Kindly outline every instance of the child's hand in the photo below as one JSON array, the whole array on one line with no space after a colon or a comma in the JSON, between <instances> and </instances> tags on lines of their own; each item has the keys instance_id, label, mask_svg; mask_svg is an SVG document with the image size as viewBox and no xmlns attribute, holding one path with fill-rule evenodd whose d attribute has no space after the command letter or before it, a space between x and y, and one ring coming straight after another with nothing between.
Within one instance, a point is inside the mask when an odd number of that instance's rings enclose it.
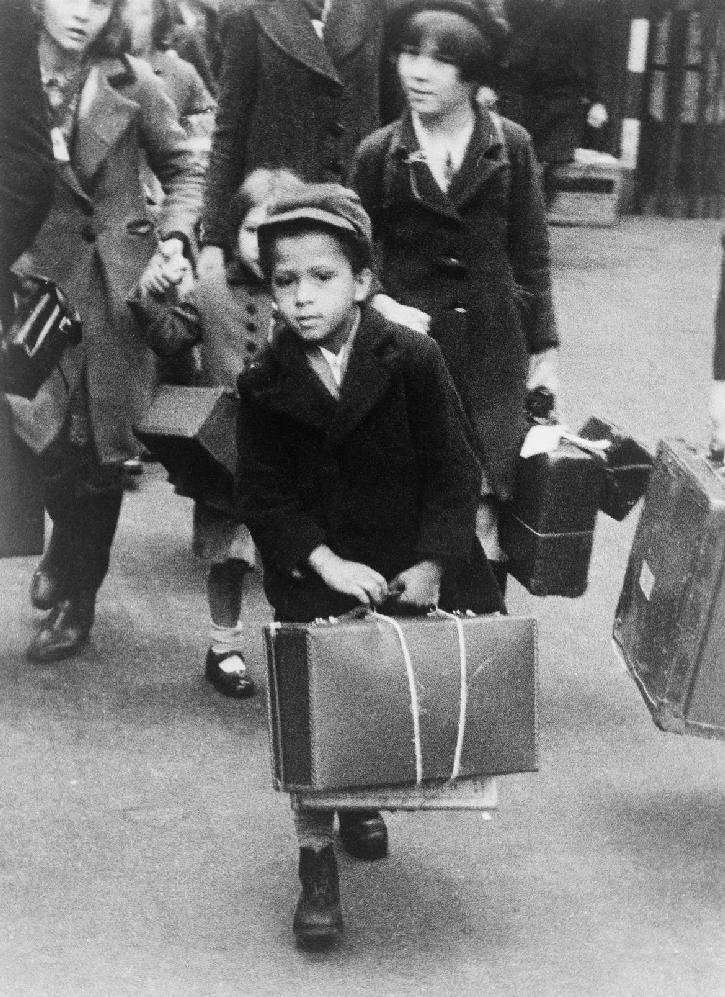
<instances>
[{"instance_id":1,"label":"child's hand","mask_svg":"<svg viewBox=\"0 0 725 997\"><path fill-rule=\"evenodd\" d=\"M430 326L430 315L416 308L404 305L385 294L376 294L371 301L372 306L390 321L407 327L422 334L428 334Z\"/></svg>"},{"instance_id":2,"label":"child's hand","mask_svg":"<svg viewBox=\"0 0 725 997\"><path fill-rule=\"evenodd\" d=\"M438 604L442 574L442 565L438 562L430 560L425 560L398 574L390 583L388 587L389 595L399 606L410 609L426 609Z\"/></svg>"},{"instance_id":3,"label":"child's hand","mask_svg":"<svg viewBox=\"0 0 725 997\"><path fill-rule=\"evenodd\" d=\"M356 598L362 605L374 605L382 603L388 595L388 587L385 578L367 565L341 558L328 547L322 545L314 549L308 560L309 565L322 579L328 587L335 591Z\"/></svg>"},{"instance_id":4,"label":"child's hand","mask_svg":"<svg viewBox=\"0 0 725 997\"><path fill-rule=\"evenodd\" d=\"M183 254L183 244L181 240L176 238L171 238L160 243L158 249L149 262L139 280L138 285L141 293L163 294L171 286L179 283L182 276L182 271L187 262Z\"/></svg>"},{"instance_id":5,"label":"child's hand","mask_svg":"<svg viewBox=\"0 0 725 997\"><path fill-rule=\"evenodd\" d=\"M557 348L551 348L530 356L528 380L526 387L529 392L538 387L544 387L551 391L554 396L558 395L559 388L557 370Z\"/></svg>"}]
</instances>

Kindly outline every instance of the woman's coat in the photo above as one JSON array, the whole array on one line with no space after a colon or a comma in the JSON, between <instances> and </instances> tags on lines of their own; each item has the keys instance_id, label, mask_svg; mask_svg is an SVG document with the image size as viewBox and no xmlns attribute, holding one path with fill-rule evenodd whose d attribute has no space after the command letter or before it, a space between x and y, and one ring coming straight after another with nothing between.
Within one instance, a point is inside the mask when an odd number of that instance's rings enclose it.
<instances>
[{"instance_id":1,"label":"woman's coat","mask_svg":"<svg viewBox=\"0 0 725 997\"><path fill-rule=\"evenodd\" d=\"M156 249L157 239L178 234L191 246L194 225L200 210L203 174L177 121L176 110L148 65L128 57L100 62L93 67L81 96L71 162L56 161L56 180L53 206L32 247L18 262L16 270L40 273L59 283L77 309L83 322L83 342L63 355L61 373L50 377L32 402L11 398L16 432L37 452L42 452L59 433L69 410L70 394L85 377L91 429L101 463L119 461L134 455L139 449L131 431L149 397L155 364L126 300ZM140 178L142 149L167 193L157 231L150 218Z\"/></svg>"},{"instance_id":2,"label":"woman's coat","mask_svg":"<svg viewBox=\"0 0 725 997\"><path fill-rule=\"evenodd\" d=\"M525 429L524 408L529 355L558 344L551 297L549 243L544 208L531 144L526 132L515 123L481 112L459 173L455 176L447 194L440 190L422 156L409 115L364 139L353 162L350 179L372 219L374 235L379 248L378 274L388 295L432 315L431 334L438 340L472 426L478 453L491 489L503 500L510 495L514 467Z\"/></svg>"},{"instance_id":3,"label":"woman's coat","mask_svg":"<svg viewBox=\"0 0 725 997\"><path fill-rule=\"evenodd\" d=\"M234 234L229 231L229 201L245 177L257 167L283 167L296 171L307 181L339 181L344 177L358 142L379 126L379 75L382 52L384 0L333 0L325 30L325 43L321 41L301 0L245 3L225 17L223 27L223 57L215 135L211 153L203 225L204 243L229 247Z\"/></svg>"}]
</instances>

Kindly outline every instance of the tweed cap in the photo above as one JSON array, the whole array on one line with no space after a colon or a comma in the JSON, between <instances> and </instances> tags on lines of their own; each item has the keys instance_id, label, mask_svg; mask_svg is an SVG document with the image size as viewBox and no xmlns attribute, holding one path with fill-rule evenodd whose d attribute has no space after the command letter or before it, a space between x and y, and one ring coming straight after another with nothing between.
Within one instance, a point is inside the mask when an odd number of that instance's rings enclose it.
<instances>
[{"instance_id":1,"label":"tweed cap","mask_svg":"<svg viewBox=\"0 0 725 997\"><path fill-rule=\"evenodd\" d=\"M510 28L502 0L407 0L401 6L396 7L388 19L387 29L391 47L396 48L403 29L415 15L424 12L436 12L457 14L467 20L477 29L490 52L491 57L497 63L501 61L510 35Z\"/></svg>"},{"instance_id":2,"label":"tweed cap","mask_svg":"<svg viewBox=\"0 0 725 997\"><path fill-rule=\"evenodd\" d=\"M353 234L369 251L372 246L372 232L371 221L355 191L335 183L302 184L299 189L279 197L272 203L264 220L258 227L258 239L266 241L275 229L296 222L308 222Z\"/></svg>"}]
</instances>

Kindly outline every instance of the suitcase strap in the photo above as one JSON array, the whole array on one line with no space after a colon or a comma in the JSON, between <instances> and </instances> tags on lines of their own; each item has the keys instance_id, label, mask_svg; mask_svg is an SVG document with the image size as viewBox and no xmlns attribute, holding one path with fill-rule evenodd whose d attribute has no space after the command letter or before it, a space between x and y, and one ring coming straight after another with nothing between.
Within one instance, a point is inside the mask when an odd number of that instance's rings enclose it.
<instances>
[{"instance_id":1,"label":"suitcase strap","mask_svg":"<svg viewBox=\"0 0 725 997\"><path fill-rule=\"evenodd\" d=\"M416 785L421 787L423 780L423 763L420 727L420 710L414 669L408 645L402 628L396 619L373 610L369 615L393 627L400 643L410 692L416 774ZM464 632L461 618L453 614L437 609L436 614L454 621L457 627L460 665L460 692L459 715L457 738L451 774L449 778L450 782L455 782L460 773L467 711L468 692L467 681L467 657Z\"/></svg>"}]
</instances>

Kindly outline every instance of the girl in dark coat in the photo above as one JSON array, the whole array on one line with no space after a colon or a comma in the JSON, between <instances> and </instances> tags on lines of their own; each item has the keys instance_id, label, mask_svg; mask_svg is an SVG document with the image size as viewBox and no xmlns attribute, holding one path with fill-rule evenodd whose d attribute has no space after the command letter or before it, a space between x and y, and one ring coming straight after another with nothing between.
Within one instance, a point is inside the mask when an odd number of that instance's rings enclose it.
<instances>
[{"instance_id":1,"label":"girl in dark coat","mask_svg":"<svg viewBox=\"0 0 725 997\"><path fill-rule=\"evenodd\" d=\"M54 523L50 544L30 586L33 605L51 611L27 651L31 660L46 661L71 656L85 643L92 625L97 592L106 573L122 500L122 462L138 451L132 428L148 398L155 364L125 300L136 282L161 291L168 282L163 274L191 241L200 203L203 175L176 120L176 111L149 67L137 59L112 55L114 37L122 35L123 0L101 0L80 5L71 0L43 0L42 28L39 46L41 74L50 110L56 174L53 205L31 248L17 263L18 270L42 273L62 285L84 322L82 343L65 354L59 367L31 401L12 398L15 432L42 457L47 509ZM157 232L148 216L139 167L144 152L166 195Z\"/></svg>"},{"instance_id":2,"label":"girl in dark coat","mask_svg":"<svg viewBox=\"0 0 725 997\"><path fill-rule=\"evenodd\" d=\"M485 501L479 511L479 535L503 585L506 575L496 529L495 504L510 498L514 467L525 430L524 408L527 385L554 387L553 349L558 343L551 298L549 248L543 202L530 140L522 128L479 107L473 98L479 85L490 82L489 34L497 28L482 8L464 0L414 0L398 10L390 25L399 74L409 104L401 119L365 139L356 153L350 178L370 216L379 249L379 276L391 297L431 315L431 335L438 341L462 399L483 468Z\"/></svg>"}]
</instances>

